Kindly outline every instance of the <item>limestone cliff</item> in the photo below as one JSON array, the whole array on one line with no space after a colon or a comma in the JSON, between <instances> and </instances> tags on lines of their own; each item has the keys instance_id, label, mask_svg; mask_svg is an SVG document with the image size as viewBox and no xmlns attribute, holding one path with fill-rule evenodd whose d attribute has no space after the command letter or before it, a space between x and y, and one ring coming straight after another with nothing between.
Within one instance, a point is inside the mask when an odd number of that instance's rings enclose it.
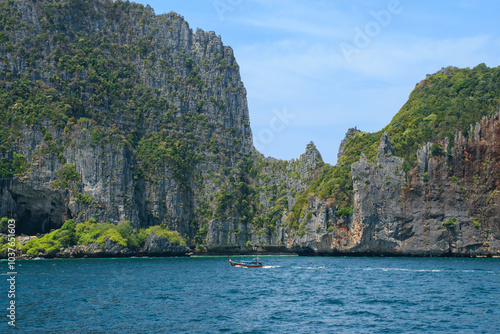
<instances>
[{"instance_id":1,"label":"limestone cliff","mask_svg":"<svg viewBox=\"0 0 500 334\"><path fill-rule=\"evenodd\" d=\"M344 138L341 142L339 146L339 150L338 152L337 159L340 160L344 153L344 147L348 144L352 137L361 132L357 127L353 127L355 128L349 128Z\"/></svg>"},{"instance_id":2,"label":"limestone cliff","mask_svg":"<svg viewBox=\"0 0 500 334\"><path fill-rule=\"evenodd\" d=\"M141 247L132 250L106 237L100 244L94 242L78 245L69 238L56 256L127 256L136 252L157 255L184 254L191 251L217 253L262 251L335 254L455 255L498 255L500 251L500 190L499 123L498 114L500 70L481 65L471 70L449 68L423 80L413 91L408 102L381 133L371 134L349 129L339 149L337 166L326 165L312 141L298 159L283 161L263 156L253 148L246 94L233 53L214 32L193 31L182 16L172 13L157 16L150 7L122 1L29 0L0 1L0 60L0 215L17 219L17 234L45 234L72 219L74 225L93 221L126 226L124 234L153 226L178 232L188 245L183 247L153 233L142 239Z\"/></svg>"},{"instance_id":3,"label":"limestone cliff","mask_svg":"<svg viewBox=\"0 0 500 334\"><path fill-rule=\"evenodd\" d=\"M377 158L370 163L364 155L351 167L354 184L354 213L339 220L323 201L313 201L314 218L308 226L308 236L288 246L304 253L395 255L416 256L488 256L500 254L500 117L498 113L483 119L469 130L467 138L460 132L456 133L453 145L447 139L435 144L428 143L418 151L418 165L406 174L403 170L403 158L393 156L390 138L384 133L379 144ZM437 144L441 149L430 149ZM328 226L334 227L326 232Z\"/></svg>"},{"instance_id":4,"label":"limestone cliff","mask_svg":"<svg viewBox=\"0 0 500 334\"><path fill-rule=\"evenodd\" d=\"M231 48L223 45L220 38L212 32L192 31L182 17L174 13L156 16L151 8L127 2L97 0L91 7L79 1L3 1L2 15L10 25L11 32L1 36L7 41L0 49L0 56L5 60L0 66L2 90L7 98L3 107L5 132L2 144L2 160L6 167L1 179L0 214L18 219L18 233L35 234L44 233L61 226L66 219L74 218L80 221L93 217L110 222L129 220L137 227L165 223L186 235L194 235L199 226L193 223L198 205L222 187L228 173L244 156L253 152L246 95ZM23 157L24 168L12 178L13 153ZM13 91L22 82L24 91ZM29 28L15 30L22 25Z\"/></svg>"},{"instance_id":5,"label":"limestone cliff","mask_svg":"<svg viewBox=\"0 0 500 334\"><path fill-rule=\"evenodd\" d=\"M283 246L283 217L324 163L312 142L307 146L306 153L297 160L286 162L264 157L253 148L245 89L231 48L223 45L220 37L200 29L193 32L182 16L174 13L155 15L151 8L128 2L103 0L87 3L69 0L59 1L16 0L0 2L2 19L9 26L1 36L5 44L0 47L0 88L3 95L0 170L0 215L16 218L18 234L44 234L61 227L66 220L73 219L78 224L92 219L115 224L129 220L136 229L160 224L180 233L190 246L200 251L216 247L234 247L251 250L255 245ZM81 254L93 251L92 247L80 247L74 251ZM104 245L112 254L116 253L110 245Z\"/></svg>"}]
</instances>

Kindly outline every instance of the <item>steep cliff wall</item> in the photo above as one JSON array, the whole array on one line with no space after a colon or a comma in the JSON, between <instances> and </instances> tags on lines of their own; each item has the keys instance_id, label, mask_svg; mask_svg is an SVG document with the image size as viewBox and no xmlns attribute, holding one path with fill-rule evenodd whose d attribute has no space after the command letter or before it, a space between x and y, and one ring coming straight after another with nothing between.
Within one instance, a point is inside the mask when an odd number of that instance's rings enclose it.
<instances>
[{"instance_id":1,"label":"steep cliff wall","mask_svg":"<svg viewBox=\"0 0 500 334\"><path fill-rule=\"evenodd\" d=\"M304 253L311 252L331 254L341 253L356 254L423 256L487 256L500 255L500 118L498 113L489 117L485 117L478 123L470 128L467 138L460 132L456 134L453 144L446 140L434 144L428 143L418 151L418 165L406 173L403 170L403 158L393 156L390 138L384 133L381 139L376 160L370 163L364 155L351 167L354 187L354 212L349 218L338 219L323 201L312 201L311 206L315 212L313 221L308 225L308 235L289 244L290 248ZM329 233L324 231L331 226Z\"/></svg>"},{"instance_id":2,"label":"steep cliff wall","mask_svg":"<svg viewBox=\"0 0 500 334\"><path fill-rule=\"evenodd\" d=\"M17 219L17 233L33 235L60 228L65 221L125 223L136 229L159 225L178 232L195 252L219 252L284 251L306 254L491 255L499 255L500 137L498 111L500 69L488 69L483 63L472 69L447 68L420 82L390 124L379 133L369 134L350 128L340 146L337 166L326 165L312 142L298 159L283 161L264 157L253 148L246 94L233 53L214 32L192 31L182 16L172 13L156 16L151 8L128 2L105 0L86 2L70 0L10 0L0 2L0 60L0 215ZM187 252L190 248L173 246L166 238L160 240L153 234L133 251L159 255ZM60 256L93 256L99 246L93 242L85 246L72 243ZM131 254L131 250L107 238L102 246L112 254Z\"/></svg>"},{"instance_id":3,"label":"steep cliff wall","mask_svg":"<svg viewBox=\"0 0 500 334\"><path fill-rule=\"evenodd\" d=\"M250 173L251 177L247 181L252 194L248 200L232 197L231 198L248 205L254 205L253 211L247 211L251 218L246 225L240 224L234 226L234 219L214 220L210 222L207 238L207 244L211 245L210 249L220 249L220 246L234 246L241 250L262 249L285 249L285 242L288 229L285 219L288 210L292 209L298 195L305 190L310 182L315 178L317 173L324 164L320 154L312 142L307 145L306 150L299 158L288 161L282 161L271 158L265 158L261 155L257 156L253 166L255 173Z\"/></svg>"},{"instance_id":4,"label":"steep cliff wall","mask_svg":"<svg viewBox=\"0 0 500 334\"><path fill-rule=\"evenodd\" d=\"M7 26L2 36L5 42L0 48L0 56L5 60L0 65L1 88L5 100L3 106L2 160L4 167L0 183L1 191L0 215L18 218L18 233L34 234L44 233L61 226L66 219L74 218L81 221L94 217L100 220L114 222L129 220L137 227L164 223L188 236L194 236L201 223L196 222L198 204L205 202L214 207L212 196L224 186L230 172L244 156L254 153L245 91L231 48L223 45L221 39L212 32L192 31L182 17L174 13L156 16L151 8L127 2L96 1L91 5L68 1L19 1L2 2L2 16ZM13 171L13 153L22 157L23 169Z\"/></svg>"},{"instance_id":5,"label":"steep cliff wall","mask_svg":"<svg viewBox=\"0 0 500 334\"><path fill-rule=\"evenodd\" d=\"M460 131L456 134L454 144L445 141L435 144L427 144L418 151L418 167L411 170L405 179L402 172L402 159L392 157L391 151L388 158L380 154L375 164L360 161L352 166L355 179L355 211L353 219L354 226L359 225L363 226L363 233L356 251L398 253L412 255L467 255L498 254L500 250L499 211L500 199L498 195L500 188L498 176L500 171L499 140L500 130L499 115L487 117L470 130L467 140ZM373 170L378 169L376 173L366 173L366 168Z\"/></svg>"},{"instance_id":6,"label":"steep cliff wall","mask_svg":"<svg viewBox=\"0 0 500 334\"><path fill-rule=\"evenodd\" d=\"M8 27L2 37L5 42L0 48L0 55L5 60L0 66L0 88L4 97L0 176L0 215L17 219L17 232L30 235L49 232L62 226L68 218L80 223L92 219L115 224L129 220L135 228L161 224L181 233L190 246L199 250L223 248L244 250L262 246L282 248L285 230L284 216L324 164L319 153L311 142L299 159L286 162L264 157L253 148L245 89L231 48L223 45L221 39L212 32L192 31L180 15L173 13L156 16L151 8L127 2L100 0L91 4L72 1L40 1L19 0L2 2L2 19Z\"/></svg>"}]
</instances>

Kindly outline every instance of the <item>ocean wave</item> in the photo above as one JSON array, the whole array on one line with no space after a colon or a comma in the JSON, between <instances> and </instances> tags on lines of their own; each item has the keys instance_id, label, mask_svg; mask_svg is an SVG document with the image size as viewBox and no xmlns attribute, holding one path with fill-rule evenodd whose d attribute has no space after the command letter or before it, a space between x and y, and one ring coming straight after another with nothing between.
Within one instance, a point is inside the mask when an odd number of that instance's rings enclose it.
<instances>
[{"instance_id":1,"label":"ocean wave","mask_svg":"<svg viewBox=\"0 0 500 334\"><path fill-rule=\"evenodd\" d=\"M444 270L436 269L418 269L400 268L363 268L363 270L367 271L371 271L376 270L388 272L386 271L396 271L415 272L441 272Z\"/></svg>"}]
</instances>

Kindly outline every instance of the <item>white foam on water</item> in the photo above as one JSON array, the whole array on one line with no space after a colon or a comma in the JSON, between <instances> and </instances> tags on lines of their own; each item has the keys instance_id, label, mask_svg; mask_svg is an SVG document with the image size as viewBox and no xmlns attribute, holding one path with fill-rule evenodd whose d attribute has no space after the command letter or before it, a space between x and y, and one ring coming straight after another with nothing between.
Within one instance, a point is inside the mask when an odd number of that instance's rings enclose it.
<instances>
[{"instance_id":1,"label":"white foam on water","mask_svg":"<svg viewBox=\"0 0 500 334\"><path fill-rule=\"evenodd\" d=\"M392 271L396 271L415 272L441 272L444 270L434 269L417 269L399 268L363 268L363 270L367 271L380 270L385 272Z\"/></svg>"}]
</instances>

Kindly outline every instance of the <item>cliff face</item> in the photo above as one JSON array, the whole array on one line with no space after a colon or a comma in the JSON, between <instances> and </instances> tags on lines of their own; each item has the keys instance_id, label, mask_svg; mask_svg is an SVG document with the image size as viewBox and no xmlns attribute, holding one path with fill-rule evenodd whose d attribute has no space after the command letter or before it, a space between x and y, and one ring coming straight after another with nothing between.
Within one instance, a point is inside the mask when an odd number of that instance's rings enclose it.
<instances>
[{"instance_id":1,"label":"cliff face","mask_svg":"<svg viewBox=\"0 0 500 334\"><path fill-rule=\"evenodd\" d=\"M248 224L241 224L241 219L236 225L234 219L214 220L210 222L207 238L209 249L218 250L220 246L235 247L242 250L263 249L286 250L286 242L289 230L285 222L286 213L294 206L297 196L306 189L309 183L315 178L316 174L324 164L320 154L312 142L307 145L306 150L299 158L288 161L282 161L271 158L265 158L260 155L256 158L255 169L260 172L248 181L254 195L253 199L248 201L256 203L254 211L249 212L253 217ZM238 201L242 199L232 198Z\"/></svg>"},{"instance_id":2,"label":"cliff face","mask_svg":"<svg viewBox=\"0 0 500 334\"><path fill-rule=\"evenodd\" d=\"M190 246L199 248L235 247L239 249L251 249L256 246L284 246L284 216L324 163L312 142L307 146L305 154L298 159L287 162L264 157L253 148L245 90L233 52L212 32L192 31L182 17L174 13L156 16L151 8L127 2L99 0L91 4L68 1L39 1L19 0L2 2L2 19L9 27L1 37L6 43L0 47L0 55L5 60L0 66L0 89L4 95L0 177L0 214L17 219L17 232L32 235L57 229L69 218L79 223L92 218L104 222L130 221L135 228L162 224L181 233Z\"/></svg>"},{"instance_id":3,"label":"cliff face","mask_svg":"<svg viewBox=\"0 0 500 334\"><path fill-rule=\"evenodd\" d=\"M473 72L482 80L476 80L453 68L424 80L413 93L416 97L435 96L433 86L445 91L442 105L451 110L448 115L428 107L437 99L409 101L387 129L396 136L383 135L380 139L350 128L340 146L338 167L326 165L312 142L298 159L283 161L264 157L253 148L245 90L233 52L212 32L192 31L182 17L174 13L156 16L151 8L128 2L101 0L92 3L68 0L55 1L11 0L0 2L0 21L3 25L0 35L0 97L0 215L16 218L18 234L46 233L61 227L66 220L74 219L77 224L92 219L115 224L128 220L134 228L162 225L179 232L195 252L293 251L303 254L324 253L423 255L499 255L500 197L499 115L485 117L464 135L459 131L454 138L421 146L414 159L417 144L434 132L444 139L452 122L463 124L491 113L488 108L498 103L497 72L480 65ZM104 245L72 245L55 256L127 256L132 251L107 239ZM155 255L182 254L191 250L174 244L150 233L143 248L134 251ZM427 113L415 117L414 105ZM395 156L394 152L407 153L404 158ZM455 112L456 106L464 108L462 113Z\"/></svg>"},{"instance_id":4,"label":"cliff face","mask_svg":"<svg viewBox=\"0 0 500 334\"><path fill-rule=\"evenodd\" d=\"M446 254L465 255L498 254L500 249L499 210L500 198L498 197L500 164L499 138L500 130L499 115L484 118L469 131L468 140L461 133L457 133L453 144L445 141L436 144L443 149L432 149L431 143L418 150L418 169L414 168L406 178L400 176L401 164L396 161L390 162L378 158L378 164L382 166L386 181L385 185L375 182L373 175L368 176L369 183L364 190L363 173L353 172L355 179L357 204L353 222L369 226L365 239L356 250L363 251L383 251L414 255L441 255ZM353 170L363 167L363 161L353 165ZM377 197L377 190L385 187L382 197ZM376 198L385 200L377 203Z\"/></svg>"},{"instance_id":5,"label":"cliff face","mask_svg":"<svg viewBox=\"0 0 500 334\"><path fill-rule=\"evenodd\" d=\"M393 156L390 140L386 133L382 136L375 162L369 162L364 155L351 167L354 184L354 211L352 215L338 220L321 200L313 203L316 220L309 224L309 237L290 245L300 252L401 255L412 256L484 256L498 255L500 251L500 139L500 125L499 114L481 119L479 123L471 127L467 138L461 133L457 133L453 144L446 140L436 144L427 144L418 151L418 165L406 174L403 170L403 158ZM324 231L329 225L333 227L329 233Z\"/></svg>"},{"instance_id":6,"label":"cliff face","mask_svg":"<svg viewBox=\"0 0 500 334\"><path fill-rule=\"evenodd\" d=\"M19 233L33 234L44 233L61 226L66 219L74 218L80 221L93 217L103 221L116 222L129 219L136 227L164 223L188 236L196 233L199 223L195 223L197 206L220 189L228 175L222 171L234 168L244 156L253 152L252 140L245 91L232 50L222 44L221 39L212 32L192 31L182 17L174 13L156 16L150 8L127 2L97 1L91 5L68 1L19 1L2 2L2 15L8 26L2 36L5 42L0 48L0 56L5 60L0 65L1 88L4 94L3 117L6 133L3 138L2 157L7 167L1 178L1 193L0 214L17 218ZM23 169L11 178L13 154L22 155Z\"/></svg>"}]
</instances>

